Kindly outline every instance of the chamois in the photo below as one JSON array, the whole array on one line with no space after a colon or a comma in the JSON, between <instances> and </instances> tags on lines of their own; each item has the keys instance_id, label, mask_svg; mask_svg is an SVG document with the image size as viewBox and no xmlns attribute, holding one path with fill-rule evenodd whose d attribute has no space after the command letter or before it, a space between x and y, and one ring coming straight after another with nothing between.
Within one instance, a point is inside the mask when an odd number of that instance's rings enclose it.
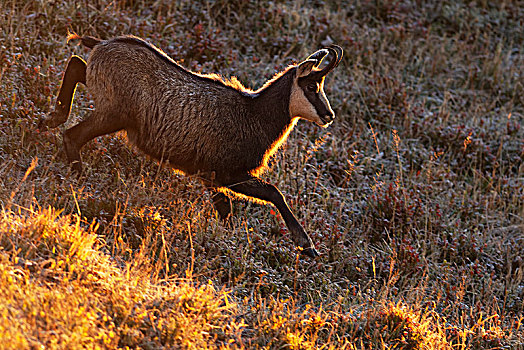
<instances>
[{"instance_id":1,"label":"chamois","mask_svg":"<svg viewBox=\"0 0 524 350\"><path fill-rule=\"evenodd\" d=\"M42 124L53 129L67 121L77 83L85 83L95 102L95 109L87 118L63 133L63 143L66 155L74 171L80 174L82 169L80 150L87 142L99 136L125 130L129 141L146 154L187 174L197 174L213 194L213 203L221 219L227 219L231 211L231 198L235 195L271 203L278 209L290 232L293 242L301 248L301 252L310 257L319 256L311 239L293 214L280 191L273 185L259 178L259 174L267 167L268 161L286 139L300 117L326 128L336 118L323 90L325 76L339 64L344 50L335 45L318 50L299 64L290 66L255 91L245 88L236 79L226 80L217 75L205 75L192 72L181 66L159 49L138 37L122 36L107 40L70 34L67 40L80 39L82 44L91 49L87 62L74 54L69 60L54 109ZM327 56L330 60L322 69L320 65Z\"/></svg>"}]
</instances>

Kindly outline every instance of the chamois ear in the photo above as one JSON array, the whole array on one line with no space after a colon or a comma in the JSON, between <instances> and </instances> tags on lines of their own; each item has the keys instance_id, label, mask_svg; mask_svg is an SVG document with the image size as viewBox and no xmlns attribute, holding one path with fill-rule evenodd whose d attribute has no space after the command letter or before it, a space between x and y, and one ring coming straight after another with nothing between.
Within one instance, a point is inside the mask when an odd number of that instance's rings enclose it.
<instances>
[{"instance_id":1,"label":"chamois ear","mask_svg":"<svg viewBox=\"0 0 524 350\"><path fill-rule=\"evenodd\" d=\"M318 62L315 60L307 59L299 64L297 68L297 77L303 77L309 75Z\"/></svg>"}]
</instances>

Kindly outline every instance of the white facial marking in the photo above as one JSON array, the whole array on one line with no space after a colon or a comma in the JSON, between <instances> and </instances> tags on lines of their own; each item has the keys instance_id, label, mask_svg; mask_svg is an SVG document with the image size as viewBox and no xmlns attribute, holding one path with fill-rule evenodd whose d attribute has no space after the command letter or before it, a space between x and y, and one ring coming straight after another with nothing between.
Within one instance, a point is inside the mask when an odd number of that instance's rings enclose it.
<instances>
[{"instance_id":1,"label":"white facial marking","mask_svg":"<svg viewBox=\"0 0 524 350\"><path fill-rule=\"evenodd\" d=\"M309 101L305 95L303 91L298 85L297 81L295 80L292 87L291 92L290 102L289 109L291 118L295 117L299 117L310 121L322 126L324 124L318 115L313 105Z\"/></svg>"}]
</instances>

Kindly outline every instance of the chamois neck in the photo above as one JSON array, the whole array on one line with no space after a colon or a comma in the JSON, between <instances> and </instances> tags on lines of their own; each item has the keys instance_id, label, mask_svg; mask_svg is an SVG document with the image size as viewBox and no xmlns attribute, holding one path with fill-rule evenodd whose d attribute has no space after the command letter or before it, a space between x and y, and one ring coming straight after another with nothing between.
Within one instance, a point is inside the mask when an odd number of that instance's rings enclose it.
<instances>
[{"instance_id":1,"label":"chamois neck","mask_svg":"<svg viewBox=\"0 0 524 350\"><path fill-rule=\"evenodd\" d=\"M290 96L294 75L294 71L289 69L268 82L260 89L256 92L252 102L252 112L262 124L262 127L271 134L277 133L276 137L291 124L292 119L289 113Z\"/></svg>"}]
</instances>

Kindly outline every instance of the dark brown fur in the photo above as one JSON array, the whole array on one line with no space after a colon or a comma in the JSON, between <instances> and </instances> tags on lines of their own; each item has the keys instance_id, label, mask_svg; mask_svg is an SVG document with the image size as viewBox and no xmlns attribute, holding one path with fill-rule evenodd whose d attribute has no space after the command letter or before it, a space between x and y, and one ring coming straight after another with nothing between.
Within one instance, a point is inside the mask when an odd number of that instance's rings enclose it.
<instances>
[{"instance_id":1,"label":"dark brown fur","mask_svg":"<svg viewBox=\"0 0 524 350\"><path fill-rule=\"evenodd\" d=\"M296 122L299 116L327 126L335 117L322 90L325 75L337 65L342 55L341 48L320 50L298 66L291 66L257 91L245 89L236 81L227 82L216 76L204 76L187 71L158 49L136 37L126 36L104 41L90 37L80 37L74 34L67 39L79 39L92 50L86 64L80 57L73 56L68 63L54 112L44 123L54 128L67 120L77 82L86 84L95 101L96 110L85 120L64 132L64 146L67 157L77 172L81 172L80 148L95 137L125 129L130 141L145 153L188 174L199 174L207 186L215 191L214 204L222 218L228 217L231 210L230 199L221 192L233 193L271 203L277 207L290 230L293 240L309 257L318 255L309 236L295 218L278 189L255 176L266 167L269 155L276 151ZM328 52L334 55L329 65L322 70L316 69ZM312 83L318 84L320 91L301 91ZM300 106L295 115L294 106Z\"/></svg>"}]
</instances>

